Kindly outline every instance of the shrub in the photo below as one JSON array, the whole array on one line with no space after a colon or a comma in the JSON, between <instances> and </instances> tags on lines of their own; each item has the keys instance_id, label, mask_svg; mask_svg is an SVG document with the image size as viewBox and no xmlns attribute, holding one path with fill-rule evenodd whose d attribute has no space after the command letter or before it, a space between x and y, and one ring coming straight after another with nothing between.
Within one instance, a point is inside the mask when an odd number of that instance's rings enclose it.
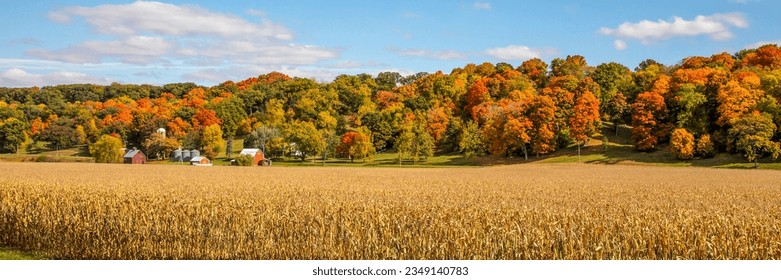
<instances>
[{"instance_id":1,"label":"shrub","mask_svg":"<svg viewBox=\"0 0 781 280\"><path fill-rule=\"evenodd\" d=\"M695 145L693 135L683 128L679 128L674 130L671 136L670 140L672 153L679 159L686 160L694 158Z\"/></svg>"},{"instance_id":2,"label":"shrub","mask_svg":"<svg viewBox=\"0 0 781 280\"><path fill-rule=\"evenodd\" d=\"M697 142L696 147L696 153L701 157L706 158L713 157L715 154L715 148L713 143L709 134L704 134L706 135L701 136Z\"/></svg>"},{"instance_id":3,"label":"shrub","mask_svg":"<svg viewBox=\"0 0 781 280\"><path fill-rule=\"evenodd\" d=\"M235 160L238 166L252 166L253 164L253 157L249 155L240 155L239 157L235 158Z\"/></svg>"}]
</instances>

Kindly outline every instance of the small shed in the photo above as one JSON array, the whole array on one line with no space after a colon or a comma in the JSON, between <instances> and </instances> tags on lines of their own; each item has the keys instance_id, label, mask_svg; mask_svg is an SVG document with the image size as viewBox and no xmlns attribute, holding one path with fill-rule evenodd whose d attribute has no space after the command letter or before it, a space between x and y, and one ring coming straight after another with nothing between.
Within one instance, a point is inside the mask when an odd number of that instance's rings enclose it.
<instances>
[{"instance_id":1,"label":"small shed","mask_svg":"<svg viewBox=\"0 0 781 280\"><path fill-rule=\"evenodd\" d=\"M141 151L136 148L132 148L134 149L128 151L124 156L123 159L125 164L145 164L147 160L147 159L146 155Z\"/></svg>"},{"instance_id":2,"label":"small shed","mask_svg":"<svg viewBox=\"0 0 781 280\"><path fill-rule=\"evenodd\" d=\"M253 166L262 165L264 162L265 158L263 152L259 149L245 149L241 150L240 155L248 155L252 157L253 157Z\"/></svg>"},{"instance_id":3,"label":"small shed","mask_svg":"<svg viewBox=\"0 0 781 280\"><path fill-rule=\"evenodd\" d=\"M194 157L190 160L190 164L196 166L212 166L212 164L210 160L208 158L199 156L198 157Z\"/></svg>"}]
</instances>

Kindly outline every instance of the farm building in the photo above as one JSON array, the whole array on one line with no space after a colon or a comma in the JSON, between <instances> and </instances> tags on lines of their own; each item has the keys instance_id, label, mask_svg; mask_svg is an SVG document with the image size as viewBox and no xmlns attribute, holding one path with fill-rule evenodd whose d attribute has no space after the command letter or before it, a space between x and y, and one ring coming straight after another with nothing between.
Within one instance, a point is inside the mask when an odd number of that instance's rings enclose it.
<instances>
[{"instance_id":1,"label":"farm building","mask_svg":"<svg viewBox=\"0 0 781 280\"><path fill-rule=\"evenodd\" d=\"M254 166L259 165L263 165L265 162L265 158L263 152L259 149L244 149L240 151L240 156L243 155L248 155L252 157L253 157L253 164Z\"/></svg>"},{"instance_id":2,"label":"farm building","mask_svg":"<svg viewBox=\"0 0 781 280\"><path fill-rule=\"evenodd\" d=\"M212 165L211 161L207 158L206 157L196 156L198 157L194 157L190 160L190 164L196 166L212 166Z\"/></svg>"},{"instance_id":3,"label":"farm building","mask_svg":"<svg viewBox=\"0 0 781 280\"><path fill-rule=\"evenodd\" d=\"M174 150L171 157L171 161L176 162L189 162L192 158L199 157L200 157L200 152L197 150L186 150L176 149L178 150Z\"/></svg>"},{"instance_id":4,"label":"farm building","mask_svg":"<svg viewBox=\"0 0 781 280\"><path fill-rule=\"evenodd\" d=\"M124 156L123 159L125 164L145 164L147 160L147 158L142 151L138 150L137 148L133 148L133 149L128 151Z\"/></svg>"}]
</instances>

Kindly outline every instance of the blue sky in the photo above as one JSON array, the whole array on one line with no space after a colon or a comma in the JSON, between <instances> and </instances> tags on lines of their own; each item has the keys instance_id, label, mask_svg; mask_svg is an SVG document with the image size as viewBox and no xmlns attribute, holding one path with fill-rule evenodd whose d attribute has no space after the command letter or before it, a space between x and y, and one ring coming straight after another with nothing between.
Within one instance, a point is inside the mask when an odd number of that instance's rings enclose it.
<instances>
[{"instance_id":1,"label":"blue sky","mask_svg":"<svg viewBox=\"0 0 781 280\"><path fill-rule=\"evenodd\" d=\"M577 54L584 55L590 65L616 61L631 68L649 57L665 64L676 64L684 57L736 51L766 43L781 44L781 19L776 15L781 9L781 1L761 0L637 1L437 1L199 1L71 1L37 0L5 4L0 14L0 86L13 87L70 83L138 83L161 84L192 81L204 85L213 85L228 80L236 81L272 71L280 71L291 75L329 82L335 75L395 71L405 74L451 70L469 63L507 62L515 66L528 59L538 57L548 62L554 58Z\"/></svg>"}]
</instances>

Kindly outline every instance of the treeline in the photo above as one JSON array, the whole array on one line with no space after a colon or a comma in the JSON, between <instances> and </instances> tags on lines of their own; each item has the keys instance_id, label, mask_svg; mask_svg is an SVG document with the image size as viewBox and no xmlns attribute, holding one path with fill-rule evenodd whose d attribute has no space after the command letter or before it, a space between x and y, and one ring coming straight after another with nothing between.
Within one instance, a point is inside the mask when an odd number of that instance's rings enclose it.
<instances>
[{"instance_id":1,"label":"treeline","mask_svg":"<svg viewBox=\"0 0 781 280\"><path fill-rule=\"evenodd\" d=\"M113 135L127 147L139 147L149 155L163 158L176 148L199 149L212 158L223 152L230 152L233 139L243 137L245 147L260 147L273 157L290 153L303 159L309 156L335 156L364 159L379 151L396 151L400 158L416 161L431 155L435 150L473 155L518 156L543 155L573 144L581 145L599 132L603 121L631 126L635 147L641 151L653 150L667 142L678 158L707 157L719 152L741 153L750 160L779 154L781 115L781 50L774 44L733 54L723 53L705 57L690 57L673 66L666 66L649 59L632 69L617 63L589 66L584 57L577 55L554 59L549 64L539 59L531 59L516 67L508 63L469 65L444 73L421 73L408 76L386 71L375 76L366 74L337 76L332 82L324 83L274 72L238 82L229 81L214 87L204 87L189 83L160 86L112 84L108 86L86 85L66 85L38 88L0 88L0 148L1 152L15 152L37 141L45 141L60 149L80 145L92 146L102 135ZM159 128L166 128L167 138L155 133Z\"/></svg>"}]
</instances>

